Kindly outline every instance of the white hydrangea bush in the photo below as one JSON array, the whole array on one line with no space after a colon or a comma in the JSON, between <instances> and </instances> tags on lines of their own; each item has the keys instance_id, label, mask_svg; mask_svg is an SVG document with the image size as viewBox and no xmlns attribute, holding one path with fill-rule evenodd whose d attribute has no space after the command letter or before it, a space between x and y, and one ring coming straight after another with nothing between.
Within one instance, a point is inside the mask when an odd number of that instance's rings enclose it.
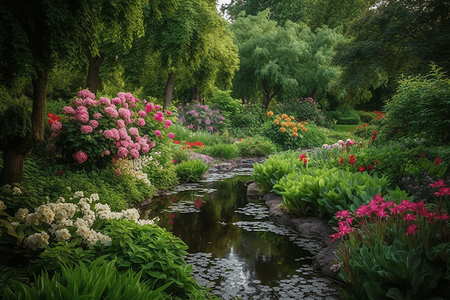
<instances>
[{"instance_id":1,"label":"white hydrangea bush","mask_svg":"<svg viewBox=\"0 0 450 300\"><path fill-rule=\"evenodd\" d=\"M127 209L120 212L113 212L108 204L99 203L99 198L98 194L91 194L89 198L84 196L83 191L77 191L69 200L73 203L73 199L79 199L77 204L71 203L66 202L64 198L60 197L56 203L47 203L37 207L32 214L25 208L20 208L15 215L15 220L22 220L22 222L11 222L11 226L15 229L22 224L28 227L36 226L40 226L45 229L25 237L22 243L29 248L35 250L44 248L44 245L49 245L49 240L53 239L58 242L70 241L74 236L70 232L74 232L76 236L81 237L84 243L90 246L99 243L105 246L109 246L111 242L110 237L94 230L92 227L97 220L116 219L114 220L127 219L132 220L142 226L155 224L159 219L155 218L151 220L144 219L140 219L140 215L138 210L134 208ZM7 207L0 199L0 212L6 211Z\"/></svg>"}]
</instances>

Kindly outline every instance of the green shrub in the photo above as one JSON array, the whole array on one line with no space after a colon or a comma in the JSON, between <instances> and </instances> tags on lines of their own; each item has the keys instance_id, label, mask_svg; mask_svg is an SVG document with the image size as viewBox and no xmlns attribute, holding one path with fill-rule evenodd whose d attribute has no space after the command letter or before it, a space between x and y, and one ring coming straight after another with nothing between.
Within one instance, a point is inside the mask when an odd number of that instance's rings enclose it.
<instances>
[{"instance_id":1,"label":"green shrub","mask_svg":"<svg viewBox=\"0 0 450 300\"><path fill-rule=\"evenodd\" d=\"M240 141L237 145L238 148L242 157L259 157L268 155L276 152L276 146L269 140L265 138L260 136L245 138Z\"/></svg>"},{"instance_id":2,"label":"green shrub","mask_svg":"<svg viewBox=\"0 0 450 300\"><path fill-rule=\"evenodd\" d=\"M233 123L233 119L237 116L241 115L242 105L241 101L237 99L233 99L230 95L231 91L223 91L217 90L219 91L214 92L212 98L209 100L213 103L212 108L214 110L219 110L222 116L226 118L223 121L225 128L229 128Z\"/></svg>"},{"instance_id":3,"label":"green shrub","mask_svg":"<svg viewBox=\"0 0 450 300\"><path fill-rule=\"evenodd\" d=\"M152 289L156 289L164 287L168 284L171 285L163 291L162 295L166 297L170 295L171 299L197 299L202 298L201 288L195 281L191 273L192 267L184 261L183 256L187 254L187 246L183 241L166 230L157 226L149 225L142 226L130 220L112 220L104 228L102 232L112 238L112 244L107 247L100 245L96 245L98 251L96 252L98 256L105 256L106 260L115 260L117 269L121 272L131 269L142 273L142 278Z\"/></svg>"},{"instance_id":4,"label":"green shrub","mask_svg":"<svg viewBox=\"0 0 450 300\"><path fill-rule=\"evenodd\" d=\"M176 168L176 172L181 182L198 182L208 169L208 165L203 162L199 160L189 160L177 165Z\"/></svg>"},{"instance_id":5,"label":"green shrub","mask_svg":"<svg viewBox=\"0 0 450 300\"><path fill-rule=\"evenodd\" d=\"M450 98L450 78L446 77L439 67L433 65L429 75L412 77L401 80L396 92L390 101L386 104L385 109L386 117L380 130L386 136L386 140L391 140L400 138L404 136L419 136L424 139L430 141L435 145L448 145L450 140Z\"/></svg>"},{"instance_id":6,"label":"green shrub","mask_svg":"<svg viewBox=\"0 0 450 300\"><path fill-rule=\"evenodd\" d=\"M358 111L357 112L357 113L361 121L362 122L366 123L370 123L375 119L377 118L377 114L376 112Z\"/></svg>"},{"instance_id":7,"label":"green shrub","mask_svg":"<svg viewBox=\"0 0 450 300\"><path fill-rule=\"evenodd\" d=\"M356 110L353 109L350 105L346 104L339 106L335 111L331 111L327 112L328 117L336 120L336 124L357 124L361 121L359 116Z\"/></svg>"},{"instance_id":8,"label":"green shrub","mask_svg":"<svg viewBox=\"0 0 450 300\"><path fill-rule=\"evenodd\" d=\"M151 184L155 186L159 189L167 189L174 186L178 183L178 180L175 169L176 167L171 155L168 154L162 155L159 153L155 153L152 157L153 159L145 165L142 169L143 172L147 174ZM166 160L164 156L170 156L170 160Z\"/></svg>"},{"instance_id":9,"label":"green shrub","mask_svg":"<svg viewBox=\"0 0 450 300\"><path fill-rule=\"evenodd\" d=\"M180 145L176 145L174 144L171 148L171 153L173 158L176 162L178 164L189 160L189 155L188 151L185 150L187 149L182 149L182 146Z\"/></svg>"},{"instance_id":10,"label":"green shrub","mask_svg":"<svg viewBox=\"0 0 450 300\"><path fill-rule=\"evenodd\" d=\"M140 281L143 274L143 269L137 273L130 269L121 275L117 270L114 262L105 263L102 257L94 261L87 266L81 262L79 266L69 267L61 266L60 271L51 276L45 271L35 278L35 282L29 286L23 283L16 281L12 290L8 287L5 289L4 300L27 299L31 300L46 299L108 299L115 300L124 299L163 299L162 294L171 284L170 282L156 290L152 290L146 283Z\"/></svg>"},{"instance_id":11,"label":"green shrub","mask_svg":"<svg viewBox=\"0 0 450 300\"><path fill-rule=\"evenodd\" d=\"M212 146L206 147L202 152L208 155L213 157L217 157L221 158L228 159L236 158L240 156L239 149L235 144L223 144L219 143Z\"/></svg>"},{"instance_id":12,"label":"green shrub","mask_svg":"<svg viewBox=\"0 0 450 300\"><path fill-rule=\"evenodd\" d=\"M296 119L296 121L304 121L313 122L319 126L326 126L325 118L318 107L316 102L311 98L302 98L300 99L290 99L282 103L277 109L275 113L281 114L283 112L288 112L293 115Z\"/></svg>"},{"instance_id":13,"label":"green shrub","mask_svg":"<svg viewBox=\"0 0 450 300\"><path fill-rule=\"evenodd\" d=\"M229 130L234 137L239 138L243 138L248 136L252 136L260 134L262 126L266 120L267 116L265 110L259 105L255 105L247 104L243 106L240 114L234 115L230 117L231 121L231 126Z\"/></svg>"}]
</instances>

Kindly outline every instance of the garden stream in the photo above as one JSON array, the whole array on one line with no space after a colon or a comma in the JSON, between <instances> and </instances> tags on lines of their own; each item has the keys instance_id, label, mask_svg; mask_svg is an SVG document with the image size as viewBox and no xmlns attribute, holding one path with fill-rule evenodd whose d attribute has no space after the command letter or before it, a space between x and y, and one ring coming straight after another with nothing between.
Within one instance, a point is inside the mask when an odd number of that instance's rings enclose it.
<instances>
[{"instance_id":1,"label":"garden stream","mask_svg":"<svg viewBox=\"0 0 450 300\"><path fill-rule=\"evenodd\" d=\"M312 257L322 249L319 241L302 237L290 230L274 223L270 220L268 207L256 199L247 199L245 182L251 179L253 168L239 168L223 174L211 173L207 174L207 179L198 183L180 185L166 195L154 198L148 209L143 211L143 217L151 218L157 215L160 219L159 224L183 240L189 248L185 261L193 266L193 275L199 284L210 288L211 292L225 299L232 299L236 296L242 299L323 299L327 300L338 299L337 293L338 283L314 271L312 265Z\"/></svg>"}]
</instances>

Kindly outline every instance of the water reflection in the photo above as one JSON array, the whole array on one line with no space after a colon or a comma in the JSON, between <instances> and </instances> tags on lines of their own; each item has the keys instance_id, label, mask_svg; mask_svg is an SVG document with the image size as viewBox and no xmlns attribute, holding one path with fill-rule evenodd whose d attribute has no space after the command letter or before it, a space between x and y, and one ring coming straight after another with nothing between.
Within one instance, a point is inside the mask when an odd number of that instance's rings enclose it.
<instances>
[{"instance_id":1,"label":"water reflection","mask_svg":"<svg viewBox=\"0 0 450 300\"><path fill-rule=\"evenodd\" d=\"M211 287L213 292L218 294L226 300L237 295L244 299L287 299L292 296L298 300L300 295L314 299L334 299L336 288L331 281L312 273L311 258L321 248L317 242L299 237L285 228L276 225L269 220L267 208L256 200L247 200L245 183L251 176L237 176L228 179L211 183L197 190L182 191L174 195L153 199L154 205L152 210L143 213L149 217L159 215L160 219L159 226L166 228L184 241L189 247L186 261L194 266L194 275L199 284Z\"/></svg>"}]
</instances>

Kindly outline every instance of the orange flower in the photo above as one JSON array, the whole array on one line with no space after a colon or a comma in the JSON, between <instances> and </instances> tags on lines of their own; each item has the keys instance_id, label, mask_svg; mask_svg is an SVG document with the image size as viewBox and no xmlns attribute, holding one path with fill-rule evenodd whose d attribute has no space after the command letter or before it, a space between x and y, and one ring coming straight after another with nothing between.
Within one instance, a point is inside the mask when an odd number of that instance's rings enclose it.
<instances>
[{"instance_id":1,"label":"orange flower","mask_svg":"<svg viewBox=\"0 0 450 300\"><path fill-rule=\"evenodd\" d=\"M295 134L298 130L296 127L293 127L292 130Z\"/></svg>"},{"instance_id":2,"label":"orange flower","mask_svg":"<svg viewBox=\"0 0 450 300\"><path fill-rule=\"evenodd\" d=\"M280 132L284 133L286 130L286 128L282 127L280 128Z\"/></svg>"},{"instance_id":3,"label":"orange flower","mask_svg":"<svg viewBox=\"0 0 450 300\"><path fill-rule=\"evenodd\" d=\"M298 135L296 132L292 132L294 133L292 134L294 138L299 136Z\"/></svg>"},{"instance_id":4,"label":"orange flower","mask_svg":"<svg viewBox=\"0 0 450 300\"><path fill-rule=\"evenodd\" d=\"M287 114L282 114L281 118L284 119L288 118Z\"/></svg>"},{"instance_id":5,"label":"orange flower","mask_svg":"<svg viewBox=\"0 0 450 300\"><path fill-rule=\"evenodd\" d=\"M296 119L292 116L289 117L293 120Z\"/></svg>"},{"instance_id":6,"label":"orange flower","mask_svg":"<svg viewBox=\"0 0 450 300\"><path fill-rule=\"evenodd\" d=\"M244 139L242 138L238 138L239 141L242 141Z\"/></svg>"},{"instance_id":7,"label":"orange flower","mask_svg":"<svg viewBox=\"0 0 450 300\"><path fill-rule=\"evenodd\" d=\"M279 120L278 119L273 122L277 125L279 125Z\"/></svg>"},{"instance_id":8,"label":"orange flower","mask_svg":"<svg viewBox=\"0 0 450 300\"><path fill-rule=\"evenodd\" d=\"M267 111L267 116L270 117L274 115L275 114L271 111L269 111L268 113Z\"/></svg>"}]
</instances>

